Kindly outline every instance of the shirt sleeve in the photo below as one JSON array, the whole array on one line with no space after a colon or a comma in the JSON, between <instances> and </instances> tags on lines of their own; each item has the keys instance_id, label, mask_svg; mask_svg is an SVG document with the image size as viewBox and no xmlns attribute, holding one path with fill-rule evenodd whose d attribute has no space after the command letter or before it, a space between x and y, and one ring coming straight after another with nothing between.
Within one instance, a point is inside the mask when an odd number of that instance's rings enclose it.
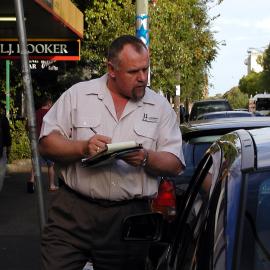
<instances>
[{"instance_id":1,"label":"shirt sleeve","mask_svg":"<svg viewBox=\"0 0 270 270\"><path fill-rule=\"evenodd\" d=\"M184 166L185 166L184 155L183 156L182 143L182 136L179 125L177 121L177 117L175 112L171 106L165 98L165 100L163 106L162 105L163 110L160 121L158 143L157 142L158 147L157 151L166 151L171 153L178 157L181 161Z\"/></svg>"},{"instance_id":2,"label":"shirt sleeve","mask_svg":"<svg viewBox=\"0 0 270 270\"><path fill-rule=\"evenodd\" d=\"M45 136L49 135L52 131L58 131L64 136L68 138L70 138L72 130L72 121L71 117L72 113L71 96L71 94L69 90L65 91L61 96L46 114L43 118L43 120L39 138L40 139Z\"/></svg>"}]
</instances>

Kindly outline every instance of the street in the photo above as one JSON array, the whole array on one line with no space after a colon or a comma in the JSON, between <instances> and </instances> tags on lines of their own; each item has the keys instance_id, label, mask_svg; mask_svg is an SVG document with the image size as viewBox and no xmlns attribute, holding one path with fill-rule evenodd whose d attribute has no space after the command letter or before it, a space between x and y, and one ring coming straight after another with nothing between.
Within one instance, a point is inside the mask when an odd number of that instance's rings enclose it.
<instances>
[{"instance_id":1,"label":"street","mask_svg":"<svg viewBox=\"0 0 270 270\"><path fill-rule=\"evenodd\" d=\"M30 169L29 172L23 171L9 171L5 179L4 186L0 194L0 270L40 270L40 234L39 213L37 196L37 192L29 195L26 191L26 182L30 175ZM42 175L46 207L54 196L55 192L48 193L47 188L47 175L43 171Z\"/></svg>"}]
</instances>

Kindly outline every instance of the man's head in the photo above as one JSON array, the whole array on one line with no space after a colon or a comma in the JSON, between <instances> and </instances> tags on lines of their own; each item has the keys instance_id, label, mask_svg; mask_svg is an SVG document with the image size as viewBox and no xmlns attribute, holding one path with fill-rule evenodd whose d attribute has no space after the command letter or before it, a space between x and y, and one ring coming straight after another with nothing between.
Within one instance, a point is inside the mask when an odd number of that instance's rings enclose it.
<instances>
[{"instance_id":1,"label":"man's head","mask_svg":"<svg viewBox=\"0 0 270 270\"><path fill-rule=\"evenodd\" d=\"M45 95L41 97L40 102L42 108L47 108L47 109L51 107L53 103L51 97L47 95Z\"/></svg>"},{"instance_id":2,"label":"man's head","mask_svg":"<svg viewBox=\"0 0 270 270\"><path fill-rule=\"evenodd\" d=\"M108 60L108 86L110 90L128 98L135 100L141 99L144 95L148 80L149 58L148 50L145 44L139 39L134 36L129 35L125 35L120 37L113 41L108 51L107 62Z\"/></svg>"}]
</instances>

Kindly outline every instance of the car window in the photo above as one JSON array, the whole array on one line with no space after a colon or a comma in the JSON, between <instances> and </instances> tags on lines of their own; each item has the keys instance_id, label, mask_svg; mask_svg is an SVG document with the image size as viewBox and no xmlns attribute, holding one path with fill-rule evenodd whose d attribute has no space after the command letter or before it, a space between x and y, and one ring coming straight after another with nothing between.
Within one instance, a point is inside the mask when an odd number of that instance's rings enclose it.
<instances>
[{"instance_id":1,"label":"car window","mask_svg":"<svg viewBox=\"0 0 270 270\"><path fill-rule=\"evenodd\" d=\"M188 142L183 141L183 150L186 166L186 167L183 173L175 177L172 177L172 179L175 183L177 187L182 189L186 189L186 185L190 182L190 180L196 169L199 163L203 157L207 149L211 146L212 142L208 142L208 140L202 140L201 144L196 142L198 141L193 139Z\"/></svg>"},{"instance_id":2,"label":"car window","mask_svg":"<svg viewBox=\"0 0 270 270\"><path fill-rule=\"evenodd\" d=\"M258 171L249 175L248 182L247 200L246 205L245 218L243 234L243 240L241 254L240 269L265 270L270 268L270 213L269 215L270 207L270 171L266 171L262 172Z\"/></svg>"},{"instance_id":3,"label":"car window","mask_svg":"<svg viewBox=\"0 0 270 270\"><path fill-rule=\"evenodd\" d=\"M213 192L212 184L214 185L217 177L218 177L221 159L221 152L218 146L215 145L216 149L213 155L207 154L201 162L194 176L191 181L192 181L186 192L186 196L185 200L187 203L184 208L182 228L181 230L182 234L181 240L180 240L182 248L179 251L177 258L177 264L181 265L182 269L189 268L193 262L192 258L199 240L199 238L207 212L209 199L209 195ZM207 259L204 255L202 256L198 256L198 258L203 259ZM201 251L205 249L200 249Z\"/></svg>"},{"instance_id":4,"label":"car window","mask_svg":"<svg viewBox=\"0 0 270 270\"><path fill-rule=\"evenodd\" d=\"M235 229L226 227L227 222L228 200L234 201L228 195L228 183L230 178L237 179L241 178L241 174L239 168L240 155L234 146L237 142L237 136L232 134L226 138L231 140L229 141L221 141L220 144L215 144L211 146L211 155L212 164L200 187L207 192L199 199L203 199L201 204L197 205L198 196L194 201L192 206L196 209L196 222L191 229L192 233L189 241L187 246L183 247L184 251L182 252L190 252L189 256L186 256L184 264L192 269L214 269L219 270L226 269L226 265L230 259L227 253L228 239L228 235L235 234ZM216 150L215 147L220 147L222 144L222 150ZM201 192L196 195L201 196ZM188 215L190 216L192 212Z\"/></svg>"},{"instance_id":5,"label":"car window","mask_svg":"<svg viewBox=\"0 0 270 270\"><path fill-rule=\"evenodd\" d=\"M190 121L196 120L198 116L207 113L212 112L223 111L227 111L231 110L231 108L228 102L224 101L211 101L207 102L195 103L194 104L191 110L190 117Z\"/></svg>"},{"instance_id":6,"label":"car window","mask_svg":"<svg viewBox=\"0 0 270 270\"><path fill-rule=\"evenodd\" d=\"M208 148L210 147L212 143L206 142L204 143L199 143L195 144L185 143L183 145L183 151L185 159L186 165L187 167L191 167L195 169L198 165L203 156Z\"/></svg>"}]
</instances>

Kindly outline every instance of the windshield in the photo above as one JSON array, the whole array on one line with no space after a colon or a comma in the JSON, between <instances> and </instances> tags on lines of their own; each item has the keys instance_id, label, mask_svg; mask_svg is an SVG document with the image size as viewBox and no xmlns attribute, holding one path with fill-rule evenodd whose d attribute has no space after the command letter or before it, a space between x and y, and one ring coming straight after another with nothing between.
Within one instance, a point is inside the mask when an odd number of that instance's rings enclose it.
<instances>
[{"instance_id":1,"label":"windshield","mask_svg":"<svg viewBox=\"0 0 270 270\"><path fill-rule=\"evenodd\" d=\"M196 103L195 102L193 106L190 115L190 119L191 121L196 120L198 116L203 114L205 113L221 111L227 111L231 110L230 105L225 101L205 101L207 102Z\"/></svg>"},{"instance_id":2,"label":"windshield","mask_svg":"<svg viewBox=\"0 0 270 270\"><path fill-rule=\"evenodd\" d=\"M257 102L256 103L256 110L270 110L270 99L268 98L266 99L262 98L258 98Z\"/></svg>"}]
</instances>

